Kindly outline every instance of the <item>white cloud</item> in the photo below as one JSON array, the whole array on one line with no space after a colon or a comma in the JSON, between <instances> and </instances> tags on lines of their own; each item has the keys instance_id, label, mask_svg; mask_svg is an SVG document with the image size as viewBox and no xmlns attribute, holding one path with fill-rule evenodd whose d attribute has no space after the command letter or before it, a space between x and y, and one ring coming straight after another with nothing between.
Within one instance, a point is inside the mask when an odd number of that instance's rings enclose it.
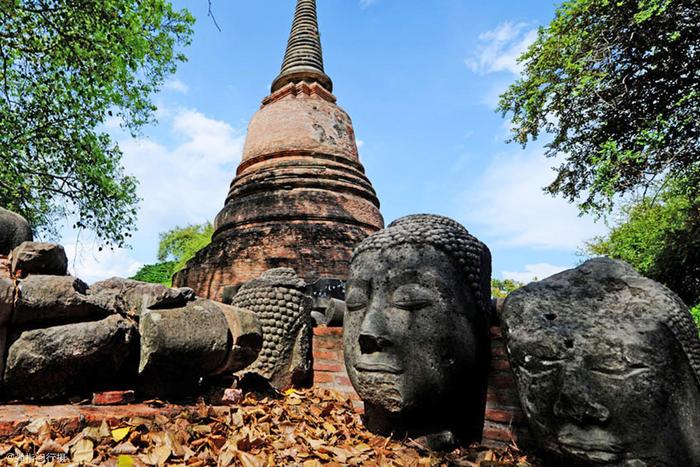
<instances>
[{"instance_id":1,"label":"white cloud","mask_svg":"<svg viewBox=\"0 0 700 467\"><path fill-rule=\"evenodd\" d=\"M94 243L87 244L83 243L78 244L74 241L64 245L69 262L69 269L72 274L89 284L114 276L127 277L133 276L144 264L130 257L128 250L120 249L111 250L109 249L98 250Z\"/></svg>"},{"instance_id":2,"label":"white cloud","mask_svg":"<svg viewBox=\"0 0 700 467\"><path fill-rule=\"evenodd\" d=\"M356 145L358 149L361 149L364 145L365 144L364 140L357 139L356 141Z\"/></svg>"},{"instance_id":3,"label":"white cloud","mask_svg":"<svg viewBox=\"0 0 700 467\"><path fill-rule=\"evenodd\" d=\"M531 247L567 251L575 250L587 240L606 231L602 223L595 223L591 217L578 217L578 207L559 197L553 197L543 192L542 188L550 183L556 175L550 168L555 162L545 157L541 150L527 150L494 157L474 186L463 193L463 204L468 208L465 214L469 225L480 224L484 231L497 245L509 247Z\"/></svg>"},{"instance_id":4,"label":"white cloud","mask_svg":"<svg viewBox=\"0 0 700 467\"><path fill-rule=\"evenodd\" d=\"M476 73L483 74L506 71L516 74L521 74L522 66L517 62L517 58L534 42L537 36L537 29L532 27L532 24L523 22L516 23L508 21L501 24L496 28L479 35L479 42L473 55L465 61L468 67Z\"/></svg>"},{"instance_id":5,"label":"white cloud","mask_svg":"<svg viewBox=\"0 0 700 467\"><path fill-rule=\"evenodd\" d=\"M361 8L366 8L376 3L378 1L376 0L360 0L359 3Z\"/></svg>"},{"instance_id":6,"label":"white cloud","mask_svg":"<svg viewBox=\"0 0 700 467\"><path fill-rule=\"evenodd\" d=\"M235 168L240 160L245 136L225 122L207 117L195 109L169 109L160 113L161 125L170 130L170 135L165 138L170 144L146 138L134 139L122 133L115 136L124 154L123 161L125 172L139 179L138 195L141 199L135 234L131 242L135 250L116 249L99 251L94 240L77 242L74 238L64 241L72 272L88 283L114 276L128 277L134 274L145 262L134 258L151 258L157 249L158 234L176 227L211 221L223 206L230 183L235 174Z\"/></svg>"},{"instance_id":7,"label":"white cloud","mask_svg":"<svg viewBox=\"0 0 700 467\"><path fill-rule=\"evenodd\" d=\"M189 87L185 83L180 80L176 78L172 78L164 83L163 88L165 90L177 92L185 94L189 91Z\"/></svg>"},{"instance_id":8,"label":"white cloud","mask_svg":"<svg viewBox=\"0 0 700 467\"><path fill-rule=\"evenodd\" d=\"M525 271L519 272L503 271L501 276L505 279L511 279L526 284L535 280L541 280L570 268L569 266L558 266L547 263L539 263L535 264L529 264L525 265Z\"/></svg>"},{"instance_id":9,"label":"white cloud","mask_svg":"<svg viewBox=\"0 0 700 467\"><path fill-rule=\"evenodd\" d=\"M174 112L170 121L173 138L181 143L172 149L150 139L130 139L119 142L124 154L124 164L127 172L137 177L140 183L138 195L143 199L139 215L138 231L156 239L158 233L170 229L175 226L210 221L222 207L236 166L241 158L244 136L225 122L209 118L195 110L181 109Z\"/></svg>"}]
</instances>

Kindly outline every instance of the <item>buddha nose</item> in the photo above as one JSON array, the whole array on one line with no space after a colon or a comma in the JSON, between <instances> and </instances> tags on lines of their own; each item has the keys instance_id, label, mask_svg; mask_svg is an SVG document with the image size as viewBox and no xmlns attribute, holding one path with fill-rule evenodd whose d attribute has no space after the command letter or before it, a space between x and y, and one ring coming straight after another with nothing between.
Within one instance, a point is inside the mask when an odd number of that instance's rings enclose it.
<instances>
[{"instance_id":1,"label":"buddha nose","mask_svg":"<svg viewBox=\"0 0 700 467\"><path fill-rule=\"evenodd\" d=\"M365 316L360 329L359 344L361 353L368 354L385 351L393 345L388 335L386 319L383 310L377 307L370 306Z\"/></svg>"},{"instance_id":2,"label":"buddha nose","mask_svg":"<svg viewBox=\"0 0 700 467\"><path fill-rule=\"evenodd\" d=\"M567 372L567 376L555 403L553 409L556 416L570 420L579 425L594 424L603 424L609 419L610 413L609 409L603 405L595 401L590 395L592 392L587 384L577 378L568 376L572 376L571 372Z\"/></svg>"}]
</instances>

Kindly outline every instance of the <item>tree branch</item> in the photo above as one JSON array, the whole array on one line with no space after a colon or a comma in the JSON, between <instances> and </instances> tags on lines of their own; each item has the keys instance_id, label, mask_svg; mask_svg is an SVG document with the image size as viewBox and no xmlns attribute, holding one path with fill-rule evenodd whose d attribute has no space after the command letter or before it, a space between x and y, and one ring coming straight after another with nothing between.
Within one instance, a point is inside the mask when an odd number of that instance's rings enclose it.
<instances>
[{"instance_id":1,"label":"tree branch","mask_svg":"<svg viewBox=\"0 0 700 467\"><path fill-rule=\"evenodd\" d=\"M208 0L208 15L212 20L219 32L221 32L221 28L219 26L213 13L212 6L212 0Z\"/></svg>"}]
</instances>

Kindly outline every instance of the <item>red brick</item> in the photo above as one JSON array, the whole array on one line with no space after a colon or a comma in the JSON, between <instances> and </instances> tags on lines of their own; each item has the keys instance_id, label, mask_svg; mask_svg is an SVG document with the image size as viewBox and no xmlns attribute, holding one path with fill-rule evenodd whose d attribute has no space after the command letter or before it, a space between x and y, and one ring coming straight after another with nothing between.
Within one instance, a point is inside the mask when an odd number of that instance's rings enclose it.
<instances>
[{"instance_id":1,"label":"red brick","mask_svg":"<svg viewBox=\"0 0 700 467\"><path fill-rule=\"evenodd\" d=\"M292 267L304 279L347 277L352 251L359 242L384 226L375 192L369 184L359 160L352 123L349 117L321 87L299 83L264 100L264 108L254 116L249 125L243 156L228 194L226 206L217 217L220 226L211 244L200 252L173 280L176 286L189 285L200 296L213 299L219 298L223 285L236 285L255 278L271 267ZM325 138L324 134L337 136Z\"/></svg>"},{"instance_id":2,"label":"red brick","mask_svg":"<svg viewBox=\"0 0 700 467\"><path fill-rule=\"evenodd\" d=\"M337 351L327 350L314 350L313 355L313 359L317 360L340 361L343 358L341 352Z\"/></svg>"},{"instance_id":3,"label":"red brick","mask_svg":"<svg viewBox=\"0 0 700 467\"><path fill-rule=\"evenodd\" d=\"M507 355L507 351L503 345L494 345L492 342L491 355L494 356L499 356L497 357L505 356Z\"/></svg>"},{"instance_id":4,"label":"red brick","mask_svg":"<svg viewBox=\"0 0 700 467\"><path fill-rule=\"evenodd\" d=\"M347 376L337 376L337 374L334 379L336 383L341 385L346 386L352 387L352 384L350 380Z\"/></svg>"},{"instance_id":5,"label":"red brick","mask_svg":"<svg viewBox=\"0 0 700 467\"><path fill-rule=\"evenodd\" d=\"M134 391L130 390L128 391L112 391L97 393L93 394L92 403L94 405L121 405L130 403L134 401L135 396Z\"/></svg>"},{"instance_id":6,"label":"red brick","mask_svg":"<svg viewBox=\"0 0 700 467\"><path fill-rule=\"evenodd\" d=\"M335 350L342 350L342 340L338 339L318 338L313 338L313 347L318 349Z\"/></svg>"},{"instance_id":7,"label":"red brick","mask_svg":"<svg viewBox=\"0 0 700 467\"><path fill-rule=\"evenodd\" d=\"M513 440L514 436L512 432L506 428L495 427L490 425L489 427L485 428L482 435L484 439L508 442Z\"/></svg>"},{"instance_id":8,"label":"red brick","mask_svg":"<svg viewBox=\"0 0 700 467\"><path fill-rule=\"evenodd\" d=\"M511 369L509 361L506 359L492 359L491 362L491 368L495 370L503 370L508 371Z\"/></svg>"},{"instance_id":9,"label":"red brick","mask_svg":"<svg viewBox=\"0 0 700 467\"><path fill-rule=\"evenodd\" d=\"M489 388L487 395L487 402L494 405L499 406L519 406L520 403L516 390L507 388L505 389L499 389Z\"/></svg>"},{"instance_id":10,"label":"red brick","mask_svg":"<svg viewBox=\"0 0 700 467\"><path fill-rule=\"evenodd\" d=\"M360 401L353 401L354 412L361 415L364 414L364 404Z\"/></svg>"},{"instance_id":11,"label":"red brick","mask_svg":"<svg viewBox=\"0 0 700 467\"><path fill-rule=\"evenodd\" d=\"M312 330L315 336L335 336L342 337L343 333L343 327L316 327Z\"/></svg>"},{"instance_id":12,"label":"red brick","mask_svg":"<svg viewBox=\"0 0 700 467\"><path fill-rule=\"evenodd\" d=\"M333 374L331 373L315 372L314 375L314 383L333 383L334 381Z\"/></svg>"},{"instance_id":13,"label":"red brick","mask_svg":"<svg viewBox=\"0 0 700 467\"><path fill-rule=\"evenodd\" d=\"M341 372L345 372L345 366L340 363L325 363L314 361L313 367L314 371L327 372L334 372L332 373Z\"/></svg>"},{"instance_id":14,"label":"red brick","mask_svg":"<svg viewBox=\"0 0 700 467\"><path fill-rule=\"evenodd\" d=\"M515 388L515 381L513 376L511 372L502 371L498 371L492 373L489 378L489 386L496 388Z\"/></svg>"},{"instance_id":15,"label":"red brick","mask_svg":"<svg viewBox=\"0 0 700 467\"><path fill-rule=\"evenodd\" d=\"M502 337L501 328L496 326L492 326L490 329L490 333L492 337Z\"/></svg>"},{"instance_id":16,"label":"red brick","mask_svg":"<svg viewBox=\"0 0 700 467\"><path fill-rule=\"evenodd\" d=\"M489 421L503 423L508 424L521 421L522 415L515 409L499 409L487 408L485 415L485 419Z\"/></svg>"}]
</instances>

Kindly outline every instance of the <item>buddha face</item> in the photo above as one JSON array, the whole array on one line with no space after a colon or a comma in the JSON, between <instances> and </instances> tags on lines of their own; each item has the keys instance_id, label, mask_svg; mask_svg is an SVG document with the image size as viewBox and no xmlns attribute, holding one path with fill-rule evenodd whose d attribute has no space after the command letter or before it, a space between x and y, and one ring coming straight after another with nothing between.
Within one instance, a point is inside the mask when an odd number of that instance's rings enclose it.
<instances>
[{"instance_id":1,"label":"buddha face","mask_svg":"<svg viewBox=\"0 0 700 467\"><path fill-rule=\"evenodd\" d=\"M528 317L529 323L542 325L541 330L523 329L509 343L511 359L517 378L520 397L531 427L545 452L559 463L588 465L595 464L627 465L631 461L643 462L629 465L655 465L659 462L681 465L673 461L684 458L681 436L684 414L676 409L675 394L692 410L700 410L697 395L688 397L681 388L695 387L683 355L670 332L660 326L646 327L630 317L589 316L586 322L581 316L563 317L549 315L543 319L537 316ZM600 324L608 319L607 327Z\"/></svg>"},{"instance_id":2,"label":"buddha face","mask_svg":"<svg viewBox=\"0 0 700 467\"><path fill-rule=\"evenodd\" d=\"M344 327L344 343L347 371L356 390L365 403L394 414L406 411L424 411L428 408L442 406L449 403L452 392L468 390L469 378L474 378L474 369L479 358L485 358L479 347L481 335L486 331L485 325L477 327L479 311L459 269L455 267L448 256L430 245L401 244L385 250L368 250L356 256L351 265L346 297L347 309Z\"/></svg>"}]
</instances>

